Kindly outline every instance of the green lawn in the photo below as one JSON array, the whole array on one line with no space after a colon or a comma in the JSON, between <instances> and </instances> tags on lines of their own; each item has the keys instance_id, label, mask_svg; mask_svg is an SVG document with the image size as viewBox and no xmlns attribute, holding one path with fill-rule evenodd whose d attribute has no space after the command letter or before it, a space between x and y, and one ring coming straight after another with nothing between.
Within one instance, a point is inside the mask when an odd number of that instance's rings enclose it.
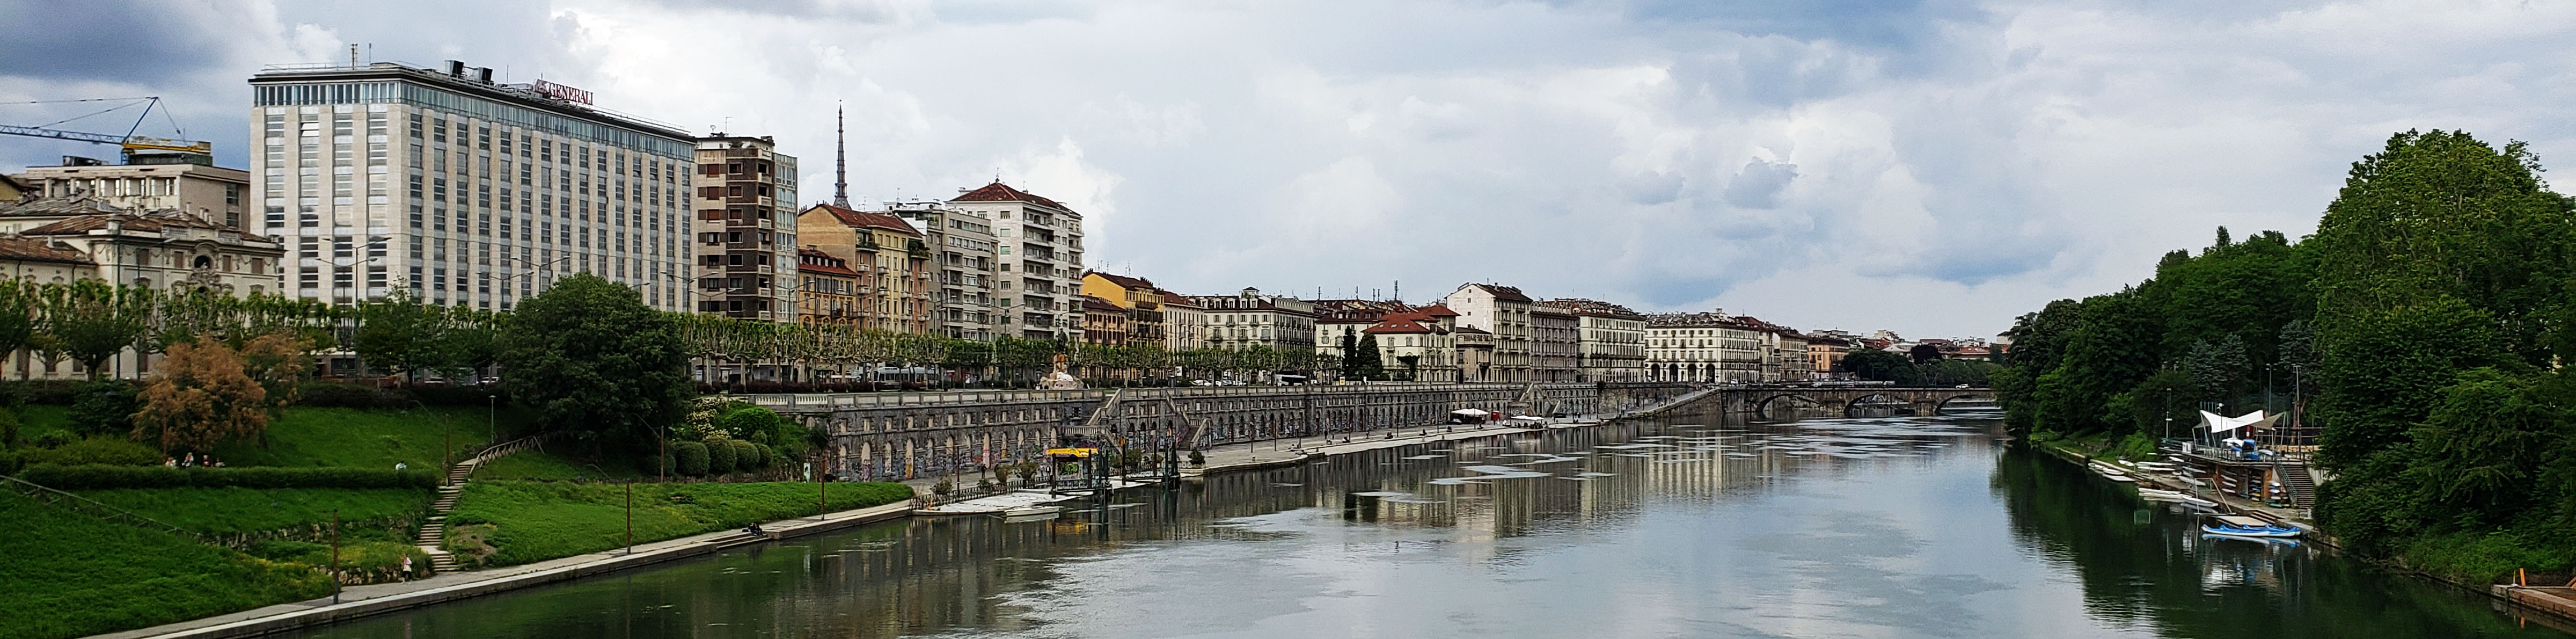
<instances>
[{"instance_id":1,"label":"green lawn","mask_svg":"<svg viewBox=\"0 0 2576 639\"><path fill-rule=\"evenodd\" d=\"M427 489L350 489L328 488L259 489L236 487L190 487L77 491L81 496L194 532L220 534L235 534L270 531L304 525L327 525L335 509L344 523L426 512L434 492ZM353 536L353 531L344 531L344 537Z\"/></svg>"},{"instance_id":2,"label":"green lawn","mask_svg":"<svg viewBox=\"0 0 2576 639\"><path fill-rule=\"evenodd\" d=\"M477 480L496 479L586 480L640 478L645 474L637 468L638 464L652 460L649 454L640 457L601 459L586 458L570 451L571 445L556 445L557 450L532 449L512 454L490 462L477 469L471 479Z\"/></svg>"},{"instance_id":3,"label":"green lawn","mask_svg":"<svg viewBox=\"0 0 2576 639\"><path fill-rule=\"evenodd\" d=\"M480 480L468 483L451 516L447 547L463 560L488 566L511 565L614 549L625 544L625 484ZM814 515L817 511L817 484L802 482L634 484L634 540L641 543L735 528L758 522ZM870 507L911 498L910 487L894 483L845 482L829 484L830 511Z\"/></svg>"},{"instance_id":4,"label":"green lawn","mask_svg":"<svg viewBox=\"0 0 2576 639\"><path fill-rule=\"evenodd\" d=\"M331 591L327 574L302 565L266 561L164 532L110 522L0 490L0 519L8 530L0 538L0 602L0 637L50 638L79 636L150 626L324 596Z\"/></svg>"},{"instance_id":5,"label":"green lawn","mask_svg":"<svg viewBox=\"0 0 2576 639\"><path fill-rule=\"evenodd\" d=\"M217 447L215 455L228 465L393 467L397 462L419 469L436 469L443 462L442 446L452 442L461 456L467 447L485 444L488 431L485 408L441 407L422 409L383 410L313 407L290 407L268 426L266 448L253 441L231 441ZM520 423L523 414L506 412L500 415L500 428L505 434Z\"/></svg>"}]
</instances>

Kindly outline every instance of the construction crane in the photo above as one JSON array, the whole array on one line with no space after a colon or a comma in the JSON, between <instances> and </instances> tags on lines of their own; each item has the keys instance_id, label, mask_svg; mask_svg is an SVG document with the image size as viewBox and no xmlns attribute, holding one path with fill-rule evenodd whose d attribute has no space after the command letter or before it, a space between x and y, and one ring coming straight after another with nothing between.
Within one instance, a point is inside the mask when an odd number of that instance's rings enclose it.
<instances>
[{"instance_id":1,"label":"construction crane","mask_svg":"<svg viewBox=\"0 0 2576 639\"><path fill-rule=\"evenodd\" d=\"M160 103L158 95L138 98L116 98L21 102L16 104L33 104L49 102L88 102L121 101L125 103L95 112L39 126L0 125L0 134L4 134L118 145L129 164L137 151L169 151L183 154L183 159L192 163L212 164L212 142L135 135L143 122ZM144 108L125 136L57 129L49 127L138 105ZM173 130L178 129L173 118ZM170 117L163 108L165 118Z\"/></svg>"}]
</instances>

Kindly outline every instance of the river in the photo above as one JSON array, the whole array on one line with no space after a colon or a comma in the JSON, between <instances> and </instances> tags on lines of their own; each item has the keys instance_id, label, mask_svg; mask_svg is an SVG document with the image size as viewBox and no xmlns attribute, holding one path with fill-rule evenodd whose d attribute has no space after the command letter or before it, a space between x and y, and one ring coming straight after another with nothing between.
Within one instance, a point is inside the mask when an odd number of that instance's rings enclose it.
<instances>
[{"instance_id":1,"label":"river","mask_svg":"<svg viewBox=\"0 0 2576 639\"><path fill-rule=\"evenodd\" d=\"M2311 546L2202 538L2188 516L2151 507L2067 464L1998 440L1996 420L1972 417L1825 419L1773 425L1701 416L1382 450L1272 471L1218 475L1202 486L1132 492L1050 522L1010 523L987 517L915 518L576 582L404 611L295 633L307 637L1016 637L2194 637L2564 637L2534 622L2526 627L2477 598L2410 578L2385 574Z\"/></svg>"}]
</instances>

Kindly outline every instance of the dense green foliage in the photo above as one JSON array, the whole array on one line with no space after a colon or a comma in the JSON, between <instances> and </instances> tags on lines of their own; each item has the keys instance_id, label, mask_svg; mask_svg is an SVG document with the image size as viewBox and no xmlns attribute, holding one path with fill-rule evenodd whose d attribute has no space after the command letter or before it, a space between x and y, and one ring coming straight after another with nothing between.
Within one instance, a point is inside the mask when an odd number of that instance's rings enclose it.
<instances>
[{"instance_id":1,"label":"dense green foliage","mask_svg":"<svg viewBox=\"0 0 2576 639\"><path fill-rule=\"evenodd\" d=\"M253 533L327 524L335 510L343 522L382 520L426 513L433 491L428 488L255 488L237 486L214 487L136 488L76 491L81 496L196 533L217 534Z\"/></svg>"},{"instance_id":2,"label":"dense green foliage","mask_svg":"<svg viewBox=\"0 0 2576 639\"><path fill-rule=\"evenodd\" d=\"M18 475L21 479L60 490L127 488L163 488L235 486L257 488L427 488L438 485L435 469L416 469L397 471L391 469L334 467L271 467L177 468L161 466L126 466L97 464L74 466L40 464L28 467Z\"/></svg>"},{"instance_id":3,"label":"dense green foliage","mask_svg":"<svg viewBox=\"0 0 2576 639\"><path fill-rule=\"evenodd\" d=\"M38 502L10 491L0 491L0 521L11 522L8 534L0 536L0 594L0 636L39 639L80 636L149 626L323 596L330 592L328 575L304 565L270 562L172 534L99 520L78 512Z\"/></svg>"},{"instance_id":4,"label":"dense green foliage","mask_svg":"<svg viewBox=\"0 0 2576 639\"><path fill-rule=\"evenodd\" d=\"M681 419L694 392L687 371L687 360L674 319L646 307L636 290L587 273L560 280L543 293L523 300L502 335L499 357L507 372L503 382L514 398L537 411L541 430L567 433L595 449L649 443L656 434Z\"/></svg>"},{"instance_id":5,"label":"dense green foliage","mask_svg":"<svg viewBox=\"0 0 2576 639\"><path fill-rule=\"evenodd\" d=\"M609 483L478 481L469 483L448 521L458 532L449 536L448 548L464 560L487 565L513 565L622 547L626 538L626 485ZM759 483L632 484L634 540L641 543L740 527L749 524L815 514L826 486L832 511L870 507L911 499L912 489L901 484L864 482L773 482Z\"/></svg>"},{"instance_id":6,"label":"dense green foliage","mask_svg":"<svg viewBox=\"0 0 2576 639\"><path fill-rule=\"evenodd\" d=\"M2171 417L2185 425L2203 401L2242 410L2269 376L2277 390L2313 400L2302 424L2323 426L2316 461L2333 475L2320 489L2317 514L2329 532L2361 552L2391 556L2452 578L2484 581L2517 567L2558 572L2576 561L2576 432L2576 381L2557 367L2576 351L2576 206L2538 180L2539 162L2518 142L2497 148L2461 132L2398 133L2381 151L2356 162L2313 236L2294 245L2274 232L2233 243L2222 230L2216 245L2196 256L2176 251L2159 264L2154 278L2118 293L2055 302L2015 323L2009 367L1995 376L2013 427L2053 433L2132 433Z\"/></svg>"}]
</instances>

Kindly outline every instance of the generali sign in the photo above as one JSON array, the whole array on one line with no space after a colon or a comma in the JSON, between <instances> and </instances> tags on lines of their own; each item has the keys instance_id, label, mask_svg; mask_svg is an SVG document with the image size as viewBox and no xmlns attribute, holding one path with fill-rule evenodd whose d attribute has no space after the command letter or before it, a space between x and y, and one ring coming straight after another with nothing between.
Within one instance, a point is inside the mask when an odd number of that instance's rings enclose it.
<instances>
[{"instance_id":1,"label":"generali sign","mask_svg":"<svg viewBox=\"0 0 2576 639\"><path fill-rule=\"evenodd\" d=\"M592 92L539 79L534 82L532 86L536 91L565 100L585 104L593 104Z\"/></svg>"}]
</instances>

